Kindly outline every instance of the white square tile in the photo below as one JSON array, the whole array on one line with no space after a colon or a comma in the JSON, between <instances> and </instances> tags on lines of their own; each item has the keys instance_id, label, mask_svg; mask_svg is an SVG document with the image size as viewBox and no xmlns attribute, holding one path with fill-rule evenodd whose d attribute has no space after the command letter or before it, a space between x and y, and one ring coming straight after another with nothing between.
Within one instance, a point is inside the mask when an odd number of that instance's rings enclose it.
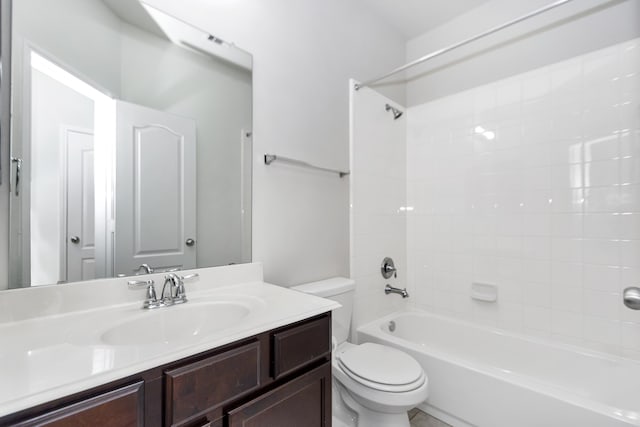
<instances>
[{"instance_id":1,"label":"white square tile","mask_svg":"<svg viewBox=\"0 0 640 427\"><path fill-rule=\"evenodd\" d=\"M582 262L582 239L558 238L552 238L551 255L552 260L557 261L570 262L577 263Z\"/></svg>"},{"instance_id":2,"label":"white square tile","mask_svg":"<svg viewBox=\"0 0 640 427\"><path fill-rule=\"evenodd\" d=\"M551 234L558 237L577 238L583 237L583 214L561 214L553 214L551 217Z\"/></svg>"},{"instance_id":3,"label":"white square tile","mask_svg":"<svg viewBox=\"0 0 640 427\"><path fill-rule=\"evenodd\" d=\"M584 321L584 335L585 339L599 343L615 346L620 346L621 342L621 335L620 322L615 320L598 318L598 317L585 316Z\"/></svg>"},{"instance_id":4,"label":"white square tile","mask_svg":"<svg viewBox=\"0 0 640 427\"><path fill-rule=\"evenodd\" d=\"M552 289L550 284L546 283L525 282L522 286L522 301L525 306L540 308L545 308L549 309L551 307Z\"/></svg>"},{"instance_id":5,"label":"white square tile","mask_svg":"<svg viewBox=\"0 0 640 427\"><path fill-rule=\"evenodd\" d=\"M529 329L540 330L546 332L551 332L551 310L547 308L526 306L525 305L523 313L523 320L525 328Z\"/></svg>"},{"instance_id":6,"label":"white square tile","mask_svg":"<svg viewBox=\"0 0 640 427\"><path fill-rule=\"evenodd\" d=\"M585 185L583 166L582 164L564 164L560 165L553 165L551 169L551 182L553 188L562 189L580 188Z\"/></svg>"},{"instance_id":7,"label":"white square tile","mask_svg":"<svg viewBox=\"0 0 640 427\"><path fill-rule=\"evenodd\" d=\"M551 212L552 206L552 191L548 190L533 190L531 191L522 191L518 193L519 199L519 211L523 213L547 213Z\"/></svg>"},{"instance_id":8,"label":"white square tile","mask_svg":"<svg viewBox=\"0 0 640 427\"><path fill-rule=\"evenodd\" d=\"M551 260L551 238L547 236L526 236L522 238L522 257L526 259Z\"/></svg>"},{"instance_id":9,"label":"white square tile","mask_svg":"<svg viewBox=\"0 0 640 427\"><path fill-rule=\"evenodd\" d=\"M640 213L640 185L634 185L626 185L621 187L619 195L615 205L616 211L626 213Z\"/></svg>"},{"instance_id":10,"label":"white square tile","mask_svg":"<svg viewBox=\"0 0 640 427\"><path fill-rule=\"evenodd\" d=\"M587 139L584 143L584 160L588 162L604 160L616 159L620 157L620 147L619 136L613 134L605 137L593 138Z\"/></svg>"},{"instance_id":11,"label":"white square tile","mask_svg":"<svg viewBox=\"0 0 640 427\"><path fill-rule=\"evenodd\" d=\"M584 262L588 264L611 265L613 266L620 265L620 242L616 240L594 239L585 239L583 242L583 256Z\"/></svg>"},{"instance_id":12,"label":"white square tile","mask_svg":"<svg viewBox=\"0 0 640 427\"><path fill-rule=\"evenodd\" d=\"M570 312L555 310L552 313L552 333L558 335L571 337L581 339L583 332L583 317L581 314Z\"/></svg>"},{"instance_id":13,"label":"white square tile","mask_svg":"<svg viewBox=\"0 0 640 427\"><path fill-rule=\"evenodd\" d=\"M582 141L574 139L570 140L559 140L555 139L550 144L550 161L552 165L576 164L584 161L584 150Z\"/></svg>"},{"instance_id":14,"label":"white square tile","mask_svg":"<svg viewBox=\"0 0 640 427\"><path fill-rule=\"evenodd\" d=\"M583 267L581 263L559 262L551 262L551 282L554 288L554 289L563 287L566 288L573 288L582 287L583 283Z\"/></svg>"},{"instance_id":15,"label":"white square tile","mask_svg":"<svg viewBox=\"0 0 640 427\"><path fill-rule=\"evenodd\" d=\"M523 180L521 189L528 190L545 190L551 188L551 182L552 178L551 173L551 167L536 167L534 168L527 168L522 171L522 180Z\"/></svg>"},{"instance_id":16,"label":"white square tile","mask_svg":"<svg viewBox=\"0 0 640 427\"><path fill-rule=\"evenodd\" d=\"M617 160L608 160L586 163L584 166L584 187L590 187L615 185L620 184L620 162Z\"/></svg>"},{"instance_id":17,"label":"white square tile","mask_svg":"<svg viewBox=\"0 0 640 427\"><path fill-rule=\"evenodd\" d=\"M615 293L619 293L621 280L621 268L617 266L598 265L588 264L584 264L583 272L584 270L584 288L589 290Z\"/></svg>"},{"instance_id":18,"label":"white square tile","mask_svg":"<svg viewBox=\"0 0 640 427\"><path fill-rule=\"evenodd\" d=\"M585 195L583 189L552 189L551 208L553 213L578 213L583 212L583 208L585 207Z\"/></svg>"},{"instance_id":19,"label":"white square tile","mask_svg":"<svg viewBox=\"0 0 640 427\"><path fill-rule=\"evenodd\" d=\"M600 292L598 291L584 290L583 296L584 300L583 305L583 311L585 315L608 319L611 320L619 320L621 295L617 293Z\"/></svg>"},{"instance_id":20,"label":"white square tile","mask_svg":"<svg viewBox=\"0 0 640 427\"><path fill-rule=\"evenodd\" d=\"M630 349L636 351L640 351L640 323L623 322L621 325L621 343L623 348Z\"/></svg>"},{"instance_id":21,"label":"white square tile","mask_svg":"<svg viewBox=\"0 0 640 427\"><path fill-rule=\"evenodd\" d=\"M607 239L618 239L621 234L621 215L617 214L611 214L604 213L600 214L584 214L584 238Z\"/></svg>"},{"instance_id":22,"label":"white square tile","mask_svg":"<svg viewBox=\"0 0 640 427\"><path fill-rule=\"evenodd\" d=\"M640 267L640 240L620 240L620 265L627 267Z\"/></svg>"},{"instance_id":23,"label":"white square tile","mask_svg":"<svg viewBox=\"0 0 640 427\"><path fill-rule=\"evenodd\" d=\"M619 106L613 104L618 97L611 94L607 87L603 91L604 96L597 98L592 102L594 106L585 110L582 117L583 122L582 129L582 134L586 141L590 141L596 139L607 139L612 137L621 129L620 124L620 117L621 111Z\"/></svg>"},{"instance_id":24,"label":"white square tile","mask_svg":"<svg viewBox=\"0 0 640 427\"><path fill-rule=\"evenodd\" d=\"M522 236L549 236L551 231L551 215L545 214L522 214Z\"/></svg>"},{"instance_id":25,"label":"white square tile","mask_svg":"<svg viewBox=\"0 0 640 427\"><path fill-rule=\"evenodd\" d=\"M523 239L518 236L497 236L496 241L495 252L498 257L504 257L521 258L523 255Z\"/></svg>"},{"instance_id":26,"label":"white square tile","mask_svg":"<svg viewBox=\"0 0 640 427\"><path fill-rule=\"evenodd\" d=\"M584 208L586 213L608 213L629 212L633 212L633 208L629 207L631 210L624 206L635 202L630 200L624 200L620 193L620 187L614 186L610 186L608 187L598 187L586 188L584 191L584 197L585 203ZM640 199L636 202L638 206L640 210ZM624 189L628 187L623 187Z\"/></svg>"},{"instance_id":27,"label":"white square tile","mask_svg":"<svg viewBox=\"0 0 640 427\"><path fill-rule=\"evenodd\" d=\"M523 259L523 270L526 272L527 276L525 280L533 282L546 283L550 283L551 279L551 261L545 260Z\"/></svg>"},{"instance_id":28,"label":"white square tile","mask_svg":"<svg viewBox=\"0 0 640 427\"><path fill-rule=\"evenodd\" d=\"M627 131L619 134L620 144L620 154L621 158L631 157L635 157L640 156L640 132L636 131Z\"/></svg>"},{"instance_id":29,"label":"white square tile","mask_svg":"<svg viewBox=\"0 0 640 427\"><path fill-rule=\"evenodd\" d=\"M640 157L632 157L630 158L625 158L621 159L621 184L636 184L640 183Z\"/></svg>"},{"instance_id":30,"label":"white square tile","mask_svg":"<svg viewBox=\"0 0 640 427\"><path fill-rule=\"evenodd\" d=\"M621 274L620 281L621 289L631 286L638 286L638 283L640 283L640 268L630 267L621 267Z\"/></svg>"}]
</instances>

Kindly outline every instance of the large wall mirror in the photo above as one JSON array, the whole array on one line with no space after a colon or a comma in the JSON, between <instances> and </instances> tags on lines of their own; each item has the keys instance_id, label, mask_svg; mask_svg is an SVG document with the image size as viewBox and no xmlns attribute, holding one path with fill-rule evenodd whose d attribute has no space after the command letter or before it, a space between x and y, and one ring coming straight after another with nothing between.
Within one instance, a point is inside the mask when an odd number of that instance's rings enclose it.
<instances>
[{"instance_id":1,"label":"large wall mirror","mask_svg":"<svg viewBox=\"0 0 640 427\"><path fill-rule=\"evenodd\" d=\"M10 159L5 159L5 167L10 166L9 259L9 288L15 288L139 274L249 262L251 258L252 55L139 0L13 0L12 5L12 130Z\"/></svg>"}]
</instances>

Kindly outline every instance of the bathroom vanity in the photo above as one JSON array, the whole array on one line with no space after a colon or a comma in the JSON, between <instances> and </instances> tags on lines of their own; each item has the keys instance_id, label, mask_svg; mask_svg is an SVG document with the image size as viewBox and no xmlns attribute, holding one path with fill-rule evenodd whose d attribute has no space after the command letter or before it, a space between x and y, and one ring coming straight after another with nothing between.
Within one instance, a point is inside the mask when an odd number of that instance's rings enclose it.
<instances>
[{"instance_id":1,"label":"bathroom vanity","mask_svg":"<svg viewBox=\"0 0 640 427\"><path fill-rule=\"evenodd\" d=\"M0 324L0 335L10 348L4 346L0 352L2 386L0 390L0 426L72 425L131 426L331 426L331 310L338 306L333 302L253 280L247 281L246 273L262 276L260 265L250 265L199 270L201 279L188 294L189 302L179 307L167 307L151 311L140 309L140 301L32 318ZM234 318L234 306L244 306L243 316L217 330L206 328L207 322L216 320L205 314L216 310ZM104 280L117 293L123 279ZM177 332L162 322L168 321L182 326ZM163 331L159 334L144 335L144 328ZM41 292L55 292L61 287L49 287Z\"/></svg>"}]
</instances>

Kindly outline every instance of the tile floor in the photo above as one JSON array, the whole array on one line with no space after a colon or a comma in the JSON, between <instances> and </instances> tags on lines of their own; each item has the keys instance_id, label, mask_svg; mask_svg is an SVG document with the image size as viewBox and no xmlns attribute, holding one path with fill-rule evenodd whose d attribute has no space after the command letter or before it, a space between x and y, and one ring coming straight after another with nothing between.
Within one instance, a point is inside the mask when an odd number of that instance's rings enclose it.
<instances>
[{"instance_id":1,"label":"tile floor","mask_svg":"<svg viewBox=\"0 0 640 427\"><path fill-rule=\"evenodd\" d=\"M418 409L412 409L409 413L411 427L451 427L450 425L443 422L423 412Z\"/></svg>"}]
</instances>

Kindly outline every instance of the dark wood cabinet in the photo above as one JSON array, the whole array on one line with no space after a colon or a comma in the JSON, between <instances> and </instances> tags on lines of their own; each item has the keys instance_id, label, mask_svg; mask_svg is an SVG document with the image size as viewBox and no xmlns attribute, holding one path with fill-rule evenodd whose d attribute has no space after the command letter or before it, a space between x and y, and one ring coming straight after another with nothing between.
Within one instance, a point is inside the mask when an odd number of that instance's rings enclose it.
<instances>
[{"instance_id":1,"label":"dark wood cabinet","mask_svg":"<svg viewBox=\"0 0 640 427\"><path fill-rule=\"evenodd\" d=\"M86 391L0 418L0 426L121 426L230 427L266 427L331 426L331 321L330 312L319 316L269 331L162 366Z\"/></svg>"}]
</instances>

